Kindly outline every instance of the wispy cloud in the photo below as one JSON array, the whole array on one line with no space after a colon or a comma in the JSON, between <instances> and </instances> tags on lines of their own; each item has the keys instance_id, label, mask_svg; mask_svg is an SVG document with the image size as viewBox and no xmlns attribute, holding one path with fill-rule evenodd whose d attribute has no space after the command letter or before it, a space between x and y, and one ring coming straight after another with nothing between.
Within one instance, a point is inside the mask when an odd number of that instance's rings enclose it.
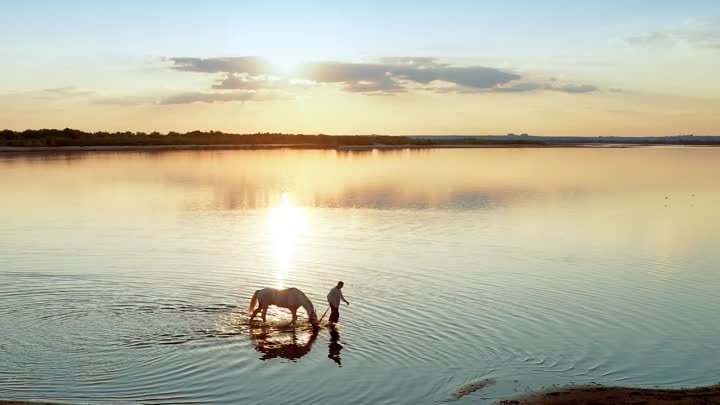
<instances>
[{"instance_id":1,"label":"wispy cloud","mask_svg":"<svg viewBox=\"0 0 720 405\"><path fill-rule=\"evenodd\" d=\"M41 93L55 96L63 98L80 97L92 95L96 93L95 91L81 89L75 86L64 86L66 87L51 88L42 90Z\"/></svg>"},{"instance_id":2,"label":"wispy cloud","mask_svg":"<svg viewBox=\"0 0 720 405\"><path fill-rule=\"evenodd\" d=\"M652 46L665 45L669 46L682 45L691 46L701 49L720 50L720 20L707 20L703 21L692 21L674 29L644 33L637 35L626 37L624 42L634 46Z\"/></svg>"},{"instance_id":3,"label":"wispy cloud","mask_svg":"<svg viewBox=\"0 0 720 405\"><path fill-rule=\"evenodd\" d=\"M588 93L593 92L599 90L596 86L588 84L574 85L576 84L565 84L563 85L559 85L549 86L545 89L549 90L562 92L571 93Z\"/></svg>"},{"instance_id":4,"label":"wispy cloud","mask_svg":"<svg viewBox=\"0 0 720 405\"><path fill-rule=\"evenodd\" d=\"M165 97L159 100L158 104L164 105L179 104L187 104L199 102L204 103L226 102L237 101L265 101L289 99L294 97L286 94L281 94L276 92L268 93L261 93L253 91L235 91L233 92L188 92Z\"/></svg>"},{"instance_id":5,"label":"wispy cloud","mask_svg":"<svg viewBox=\"0 0 720 405\"><path fill-rule=\"evenodd\" d=\"M521 82L514 84L496 87L494 91L501 92L513 93L522 92L526 92L544 89L546 87L539 83L529 82Z\"/></svg>"},{"instance_id":6,"label":"wispy cloud","mask_svg":"<svg viewBox=\"0 0 720 405\"><path fill-rule=\"evenodd\" d=\"M123 96L104 96L93 98L91 101L92 104L105 105L128 106L134 106L146 104L151 104L156 102L157 97L149 96L142 96L127 95Z\"/></svg>"},{"instance_id":7,"label":"wispy cloud","mask_svg":"<svg viewBox=\"0 0 720 405\"><path fill-rule=\"evenodd\" d=\"M174 94L167 94L163 96L141 96L127 95L98 97L91 99L91 103L102 105L133 106L149 104L164 105L169 105L199 103L232 102L265 101L294 99L293 95L283 92L273 91L239 90L237 91L213 92L186 92Z\"/></svg>"},{"instance_id":8,"label":"wispy cloud","mask_svg":"<svg viewBox=\"0 0 720 405\"><path fill-rule=\"evenodd\" d=\"M22 91L13 91L0 93L0 96L5 97L25 97L33 99L41 99L59 101L91 96L97 93L92 90L81 89L75 86L64 86L62 87L50 88L38 90Z\"/></svg>"},{"instance_id":9,"label":"wispy cloud","mask_svg":"<svg viewBox=\"0 0 720 405\"><path fill-rule=\"evenodd\" d=\"M648 45L656 45L664 43L671 43L671 38L668 33L660 32L653 32L651 33L644 33L639 35L631 36L625 38L625 42L631 45L639 46Z\"/></svg>"}]
</instances>

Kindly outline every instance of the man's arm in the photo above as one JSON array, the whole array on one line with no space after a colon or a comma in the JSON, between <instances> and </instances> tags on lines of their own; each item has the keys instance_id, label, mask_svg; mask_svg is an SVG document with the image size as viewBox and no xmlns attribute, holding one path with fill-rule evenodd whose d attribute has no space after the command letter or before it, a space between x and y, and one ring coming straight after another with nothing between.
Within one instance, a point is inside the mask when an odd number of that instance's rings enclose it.
<instances>
[{"instance_id":1,"label":"man's arm","mask_svg":"<svg viewBox=\"0 0 720 405\"><path fill-rule=\"evenodd\" d=\"M345 302L348 305L350 305L348 301L346 300L344 296L340 290L338 290L338 291L340 295L341 300Z\"/></svg>"}]
</instances>

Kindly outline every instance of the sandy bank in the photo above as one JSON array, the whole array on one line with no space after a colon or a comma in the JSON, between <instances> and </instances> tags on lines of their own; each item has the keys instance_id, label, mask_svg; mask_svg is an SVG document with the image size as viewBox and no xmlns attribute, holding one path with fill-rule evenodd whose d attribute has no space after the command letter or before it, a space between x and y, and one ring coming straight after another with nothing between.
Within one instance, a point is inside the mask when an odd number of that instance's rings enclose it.
<instances>
[{"instance_id":1,"label":"sandy bank","mask_svg":"<svg viewBox=\"0 0 720 405\"><path fill-rule=\"evenodd\" d=\"M720 384L715 386L687 389L647 389L618 387L588 386L568 387L529 394L514 399L499 401L498 405L604 405L608 404L621 405L709 405L720 404Z\"/></svg>"}]
</instances>

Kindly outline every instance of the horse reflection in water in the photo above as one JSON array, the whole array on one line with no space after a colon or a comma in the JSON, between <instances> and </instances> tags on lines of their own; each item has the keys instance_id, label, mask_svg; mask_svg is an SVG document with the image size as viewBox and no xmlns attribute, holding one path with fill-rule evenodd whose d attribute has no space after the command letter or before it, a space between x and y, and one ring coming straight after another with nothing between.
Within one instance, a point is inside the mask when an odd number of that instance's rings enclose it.
<instances>
[{"instance_id":1,"label":"horse reflection in water","mask_svg":"<svg viewBox=\"0 0 720 405\"><path fill-rule=\"evenodd\" d=\"M310 326L305 327L292 324L265 324L255 325L250 323L250 335L254 344L255 350L263 354L260 360L269 360L275 358L281 358L293 361L296 361L309 353L318 335L318 329Z\"/></svg>"}]
</instances>

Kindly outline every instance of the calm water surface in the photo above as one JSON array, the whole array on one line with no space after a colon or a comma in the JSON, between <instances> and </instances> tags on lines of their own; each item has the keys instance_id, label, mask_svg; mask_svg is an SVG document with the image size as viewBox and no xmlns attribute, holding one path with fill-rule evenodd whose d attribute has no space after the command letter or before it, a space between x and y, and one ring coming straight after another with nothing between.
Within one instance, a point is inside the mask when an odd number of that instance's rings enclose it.
<instances>
[{"instance_id":1,"label":"calm water surface","mask_svg":"<svg viewBox=\"0 0 720 405\"><path fill-rule=\"evenodd\" d=\"M0 155L0 398L45 399L89 403L304 403L433 404L445 401L456 388L482 378L495 378L498 384L457 400L457 404L488 404L519 391L572 382L652 386L696 386L719 382L720 362L720 148L641 148L637 149L514 149L365 152L305 151L210 151L143 153ZM304 318L294 329L285 310L271 311L269 325L249 324L245 312L252 291L265 286L297 286L307 293L322 315L327 291L340 279L346 282L345 294L352 306L342 306L340 330L313 335Z\"/></svg>"}]
</instances>

